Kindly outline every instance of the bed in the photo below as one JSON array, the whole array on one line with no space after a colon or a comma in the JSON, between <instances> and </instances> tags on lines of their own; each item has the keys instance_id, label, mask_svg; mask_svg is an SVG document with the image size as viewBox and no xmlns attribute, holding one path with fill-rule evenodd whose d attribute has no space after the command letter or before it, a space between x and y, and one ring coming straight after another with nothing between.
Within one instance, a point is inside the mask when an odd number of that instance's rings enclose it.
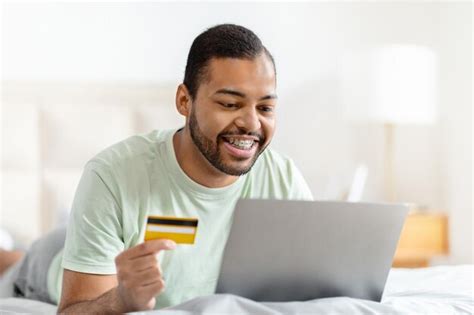
<instances>
[{"instance_id":1,"label":"bed","mask_svg":"<svg viewBox=\"0 0 474 315\"><path fill-rule=\"evenodd\" d=\"M170 308L154 311L138 312L134 314L192 314L196 313L217 314L235 313L242 314L317 314L418 314L474 314L473 277L474 265L459 265L457 266L441 266L419 269L391 269L381 303L344 297L327 298L303 302L269 303L260 303L236 296L223 294L200 297ZM56 312L56 306L36 301L14 298L0 299L0 313L52 313Z\"/></svg>"}]
</instances>

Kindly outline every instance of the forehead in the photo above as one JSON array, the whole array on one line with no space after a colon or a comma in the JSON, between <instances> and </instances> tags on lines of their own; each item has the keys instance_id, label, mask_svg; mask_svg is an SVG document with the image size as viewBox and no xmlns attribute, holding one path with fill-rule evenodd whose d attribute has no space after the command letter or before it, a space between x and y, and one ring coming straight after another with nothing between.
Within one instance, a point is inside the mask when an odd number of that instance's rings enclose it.
<instances>
[{"instance_id":1,"label":"forehead","mask_svg":"<svg viewBox=\"0 0 474 315\"><path fill-rule=\"evenodd\" d=\"M249 96L260 97L263 95L274 94L276 86L276 81L274 68L272 63L267 55L262 54L253 59L221 58L212 58L208 64L206 77L202 83L203 92L209 95L220 89L225 88L234 89L240 91Z\"/></svg>"}]
</instances>

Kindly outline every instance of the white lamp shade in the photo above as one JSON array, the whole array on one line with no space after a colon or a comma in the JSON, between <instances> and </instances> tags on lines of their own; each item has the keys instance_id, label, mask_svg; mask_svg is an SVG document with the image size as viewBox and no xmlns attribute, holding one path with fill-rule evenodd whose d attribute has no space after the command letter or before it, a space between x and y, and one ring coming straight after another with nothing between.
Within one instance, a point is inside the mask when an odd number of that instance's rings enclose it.
<instances>
[{"instance_id":1,"label":"white lamp shade","mask_svg":"<svg viewBox=\"0 0 474 315\"><path fill-rule=\"evenodd\" d=\"M364 51L354 52L343 56L341 63L341 83L342 93L341 97L345 110L344 114L346 119L353 121L372 121L384 123L405 124L430 124L436 122L437 110L437 94L436 90L437 80L437 59L435 53L430 49L426 47L410 45L391 45Z\"/></svg>"}]
</instances>

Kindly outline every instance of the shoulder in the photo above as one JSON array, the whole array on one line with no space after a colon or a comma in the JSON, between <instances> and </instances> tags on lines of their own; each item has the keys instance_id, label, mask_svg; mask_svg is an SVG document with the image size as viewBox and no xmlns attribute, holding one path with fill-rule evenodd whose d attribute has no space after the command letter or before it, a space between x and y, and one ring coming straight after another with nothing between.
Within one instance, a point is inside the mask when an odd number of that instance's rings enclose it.
<instances>
[{"instance_id":1,"label":"shoulder","mask_svg":"<svg viewBox=\"0 0 474 315\"><path fill-rule=\"evenodd\" d=\"M160 164L159 162L166 148L166 141L173 132L173 130L155 130L150 133L132 136L109 147L103 150L87 162L85 166L84 173L99 177L113 192L117 193L123 189L132 192L147 184L153 172L154 167Z\"/></svg>"},{"instance_id":2,"label":"shoulder","mask_svg":"<svg viewBox=\"0 0 474 315\"><path fill-rule=\"evenodd\" d=\"M248 175L248 180L258 184L260 186L264 186L269 185L276 188L280 188L284 190L288 190L292 183L297 169L292 159L287 156L269 148L267 148L258 158Z\"/></svg>"},{"instance_id":3,"label":"shoulder","mask_svg":"<svg viewBox=\"0 0 474 315\"><path fill-rule=\"evenodd\" d=\"M245 192L245 196L251 198L265 198L288 199L312 199L312 195L302 175L291 158L272 149L267 148L260 156L252 169L248 174L246 181L247 184Z\"/></svg>"},{"instance_id":4,"label":"shoulder","mask_svg":"<svg viewBox=\"0 0 474 315\"><path fill-rule=\"evenodd\" d=\"M279 174L283 176L291 176L292 171L296 168L295 164L291 158L268 147L259 157L255 165L255 171L262 173L269 173Z\"/></svg>"},{"instance_id":5,"label":"shoulder","mask_svg":"<svg viewBox=\"0 0 474 315\"><path fill-rule=\"evenodd\" d=\"M160 149L164 149L164 144L166 140L166 136L173 131L169 130L154 130L154 131L144 134L135 135L110 146L100 152L90 160L88 162L86 166L97 170L106 169L117 170L123 168L128 168L137 166L143 163L144 161L156 158L157 154Z\"/></svg>"}]
</instances>

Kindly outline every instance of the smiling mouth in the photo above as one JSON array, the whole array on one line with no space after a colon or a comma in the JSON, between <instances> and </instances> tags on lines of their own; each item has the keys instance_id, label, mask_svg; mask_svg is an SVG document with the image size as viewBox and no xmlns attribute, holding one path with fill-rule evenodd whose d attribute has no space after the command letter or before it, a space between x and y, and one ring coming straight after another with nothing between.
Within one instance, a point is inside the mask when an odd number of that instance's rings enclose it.
<instances>
[{"instance_id":1,"label":"smiling mouth","mask_svg":"<svg viewBox=\"0 0 474 315\"><path fill-rule=\"evenodd\" d=\"M253 149L256 145L260 143L259 138L255 137L243 136L245 137L239 136L222 136L222 139L233 147L240 150L249 150Z\"/></svg>"},{"instance_id":2,"label":"smiling mouth","mask_svg":"<svg viewBox=\"0 0 474 315\"><path fill-rule=\"evenodd\" d=\"M222 137L225 142L238 149L247 151L253 149L254 146L259 143L259 141L255 139L248 139L250 138L243 139L238 137L226 136Z\"/></svg>"},{"instance_id":3,"label":"smiling mouth","mask_svg":"<svg viewBox=\"0 0 474 315\"><path fill-rule=\"evenodd\" d=\"M223 145L225 149L225 152L235 159L242 161L252 158L256 155L259 142L259 138L255 137L247 136L223 136Z\"/></svg>"}]
</instances>

